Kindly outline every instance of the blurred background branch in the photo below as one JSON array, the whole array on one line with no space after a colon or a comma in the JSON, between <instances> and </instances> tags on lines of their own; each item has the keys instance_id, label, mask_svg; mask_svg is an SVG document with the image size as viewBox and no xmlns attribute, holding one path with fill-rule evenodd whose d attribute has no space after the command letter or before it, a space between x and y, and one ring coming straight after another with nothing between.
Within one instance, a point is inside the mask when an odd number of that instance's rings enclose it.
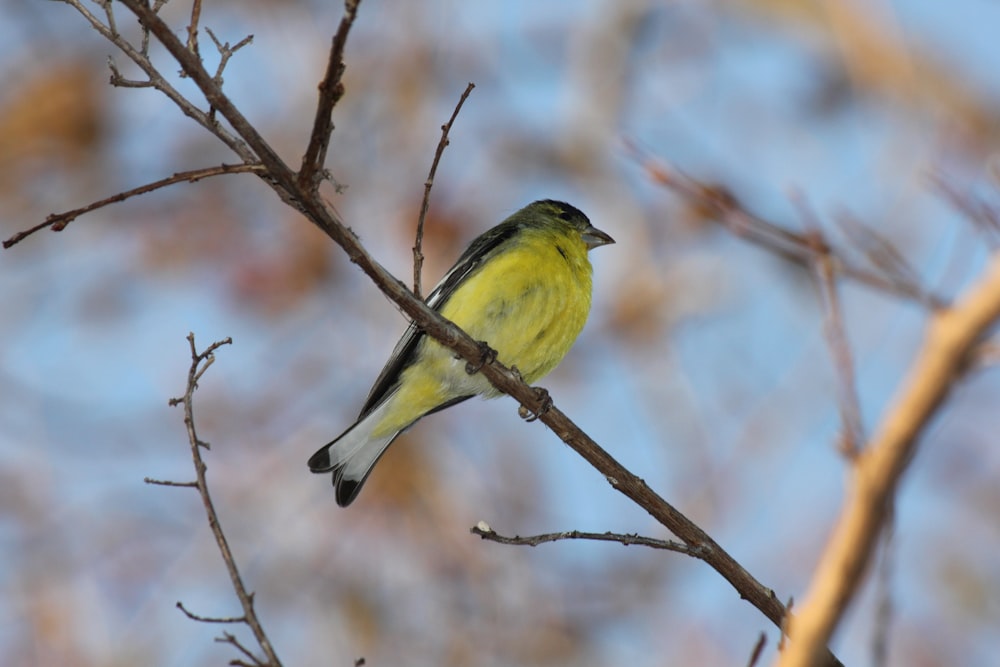
<instances>
[{"instance_id":1,"label":"blurred background branch","mask_svg":"<svg viewBox=\"0 0 1000 667\"><path fill-rule=\"evenodd\" d=\"M889 517L900 478L915 456L922 432L968 368L969 356L985 332L994 326L1000 315L1000 255L996 255L982 277L951 307L934 313L925 335L925 341L895 399L866 447L853 461L851 480L843 510L820 560L805 598L798 606L788 631L792 641L778 664L790 667L805 667L820 663L822 652L842 617L871 561L881 533Z\"/></svg>"}]
</instances>

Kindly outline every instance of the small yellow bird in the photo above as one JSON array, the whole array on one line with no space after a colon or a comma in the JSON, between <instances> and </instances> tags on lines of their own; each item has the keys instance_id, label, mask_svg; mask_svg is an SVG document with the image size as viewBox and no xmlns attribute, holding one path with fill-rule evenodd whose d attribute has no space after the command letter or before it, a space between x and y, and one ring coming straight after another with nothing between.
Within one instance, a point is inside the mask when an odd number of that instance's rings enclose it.
<instances>
[{"instance_id":1,"label":"small yellow bird","mask_svg":"<svg viewBox=\"0 0 1000 667\"><path fill-rule=\"evenodd\" d=\"M606 233L594 227L580 210L561 201L543 200L532 203L475 239L426 299L427 305L497 352L498 361L517 368L525 382L532 383L547 374L564 358L585 324L591 306L592 270L587 251L615 241ZM356 422L347 431L315 453L307 462L313 473L332 472L337 504L345 507L354 500L377 461L396 437L423 417L478 395L491 398L501 394L480 374L467 372L466 362L411 324L398 343L372 388Z\"/></svg>"}]
</instances>

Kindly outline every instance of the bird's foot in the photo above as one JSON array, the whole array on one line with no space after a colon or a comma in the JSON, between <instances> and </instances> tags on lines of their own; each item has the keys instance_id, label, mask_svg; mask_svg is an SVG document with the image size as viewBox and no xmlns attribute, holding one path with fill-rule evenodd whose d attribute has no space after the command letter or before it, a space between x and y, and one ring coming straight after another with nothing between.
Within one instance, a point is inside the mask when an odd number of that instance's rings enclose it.
<instances>
[{"instance_id":1,"label":"bird's foot","mask_svg":"<svg viewBox=\"0 0 1000 667\"><path fill-rule=\"evenodd\" d=\"M482 367L496 360L497 356L497 351L493 349L484 341L478 341L480 357L477 363L467 362L465 369L467 374L472 375L480 371Z\"/></svg>"},{"instance_id":2,"label":"bird's foot","mask_svg":"<svg viewBox=\"0 0 1000 667\"><path fill-rule=\"evenodd\" d=\"M550 410L553 405L553 401L549 393L545 388L539 387L533 387L531 388L535 395L536 399L540 402L540 406L536 412L534 412L524 406L519 406L518 412L520 417L528 422L533 422Z\"/></svg>"}]
</instances>

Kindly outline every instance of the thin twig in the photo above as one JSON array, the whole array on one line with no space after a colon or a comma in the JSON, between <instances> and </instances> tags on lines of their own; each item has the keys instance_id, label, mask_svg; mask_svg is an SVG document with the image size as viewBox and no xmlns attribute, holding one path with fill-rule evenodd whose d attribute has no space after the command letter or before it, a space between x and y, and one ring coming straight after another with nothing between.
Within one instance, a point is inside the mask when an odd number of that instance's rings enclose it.
<instances>
[{"instance_id":1,"label":"thin twig","mask_svg":"<svg viewBox=\"0 0 1000 667\"><path fill-rule=\"evenodd\" d=\"M916 453L920 434L929 420L935 415L957 380L968 366L968 357L982 336L1000 317L1000 254L995 254L983 275L951 308L933 312L926 331L924 343L897 395L867 447L855 460L851 487L828 544L824 550L798 614L791 622L789 631L792 641L780 660L781 667L806 667L814 664L834 631L870 562L901 476Z\"/></svg>"},{"instance_id":2,"label":"thin twig","mask_svg":"<svg viewBox=\"0 0 1000 667\"><path fill-rule=\"evenodd\" d=\"M246 616L234 617L208 617L196 614L187 609L182 602L178 601L175 606L179 609L189 618L196 621L207 623L229 624L238 623L246 623Z\"/></svg>"},{"instance_id":3,"label":"thin twig","mask_svg":"<svg viewBox=\"0 0 1000 667\"><path fill-rule=\"evenodd\" d=\"M813 245L813 271L819 286L820 297L824 312L824 332L830 352L838 387L838 402L842 423L839 449L847 458L855 458L864 439L859 399L857 393L853 356L846 333L843 314L830 245L823 237L818 219L801 193L795 192L792 198L808 231L806 237Z\"/></svg>"},{"instance_id":4,"label":"thin twig","mask_svg":"<svg viewBox=\"0 0 1000 667\"><path fill-rule=\"evenodd\" d=\"M319 85L319 98L310 139L303 157L298 177L298 182L301 188L311 193L317 192L320 184L328 176L325 169L326 155L334 127L332 116L333 109L344 93L342 78L345 68L343 57L348 35L357 15L360 0L345 0L345 10L337 31L333 37L325 74Z\"/></svg>"},{"instance_id":5,"label":"thin twig","mask_svg":"<svg viewBox=\"0 0 1000 667\"><path fill-rule=\"evenodd\" d=\"M267 664L273 667L280 667L280 662L254 610L254 596L245 587L212 500L206 476L207 468L200 450L208 445L197 436L194 415L194 394L198 386L198 382L207 368L214 360L214 353L220 346L232 344L232 338L227 338L213 343L200 353L196 349L194 334L190 332L187 337L190 347L191 361L185 393L182 397L169 400L169 405L183 405L185 423L197 480L196 485L212 532L230 577L232 585L243 610L243 617L221 618L203 617L192 613L178 601L177 607L189 617L203 622L220 623L242 622L249 626L267 660ZM256 664L262 663L254 658Z\"/></svg>"},{"instance_id":6,"label":"thin twig","mask_svg":"<svg viewBox=\"0 0 1000 667\"><path fill-rule=\"evenodd\" d=\"M220 60L215 73L213 79L220 88L223 84L223 72L230 59L237 51L253 42L253 34L248 35L234 45L230 46L229 42L221 42L216 36L212 30L206 27L206 31L209 35L215 46L220 56Z\"/></svg>"},{"instance_id":7,"label":"thin twig","mask_svg":"<svg viewBox=\"0 0 1000 667\"><path fill-rule=\"evenodd\" d=\"M138 17L139 22L155 36L202 92L209 104L210 108L223 116L239 137L233 137L208 115L195 109L201 116L196 120L232 148L245 162L262 164L265 168L260 177L269 183L282 201L305 215L319 227L330 234L330 225L322 219L330 215L322 201L310 195L309 208L304 203L307 198L297 195L298 187L294 173L225 94L205 68L201 59L190 52L168 24L142 0L118 0ZM191 104L185 99L183 104L177 101L183 112L190 115ZM63 0L75 3L80 0Z\"/></svg>"},{"instance_id":8,"label":"thin twig","mask_svg":"<svg viewBox=\"0 0 1000 667\"><path fill-rule=\"evenodd\" d=\"M850 243L861 251L869 263L899 284L919 285L920 280L918 274L895 245L870 226L862 223L854 216L844 211L833 218Z\"/></svg>"},{"instance_id":9,"label":"thin twig","mask_svg":"<svg viewBox=\"0 0 1000 667\"><path fill-rule=\"evenodd\" d=\"M599 533L580 531L569 531L540 534L532 536L504 536L497 533L483 522L471 528L470 532L486 540L508 545L538 546L540 544L564 540L585 540L615 542L626 546L633 545L639 545L659 549L672 551L698 557L697 549L682 543L643 536L636 534L621 534L609 532Z\"/></svg>"},{"instance_id":10,"label":"thin twig","mask_svg":"<svg viewBox=\"0 0 1000 667\"><path fill-rule=\"evenodd\" d=\"M233 646L247 657L252 663L246 663L240 660L233 660L228 664L243 667L268 667L263 663L250 651L240 643L238 639L232 634L228 632L224 632L222 636L215 638L215 641L221 643L227 643Z\"/></svg>"},{"instance_id":11,"label":"thin twig","mask_svg":"<svg viewBox=\"0 0 1000 667\"><path fill-rule=\"evenodd\" d=\"M154 25L158 31L155 36L163 42L163 30L170 30L157 13L164 0L156 0L152 6L138 0L123 0L122 4L134 13L139 13L142 41L138 49L118 32L111 8L111 0L100 0L99 5L104 8L109 23L102 23L85 5L84 0L61 0L80 13L89 24L138 66L148 77L148 86L153 87L163 93L186 115L192 118L215 136L238 155L243 162L254 163L258 161L244 142L214 120L211 114L200 109L169 83L152 63L149 57L149 37ZM190 75L190 68L184 64L200 63L200 56L193 53L178 39L177 44L187 57L179 58L176 53L172 53L182 66L181 70ZM116 70L112 67L112 84L138 87L138 82L116 83ZM117 78L125 80L119 73Z\"/></svg>"},{"instance_id":12,"label":"thin twig","mask_svg":"<svg viewBox=\"0 0 1000 667\"><path fill-rule=\"evenodd\" d=\"M124 76L118 68L113 58L108 55L107 63L111 73L109 82L113 87L132 88L154 88L155 86L151 80L131 79Z\"/></svg>"},{"instance_id":13,"label":"thin twig","mask_svg":"<svg viewBox=\"0 0 1000 667\"><path fill-rule=\"evenodd\" d=\"M422 243L425 220L429 205L429 198L439 163L445 149L450 143L448 135L462 107L476 85L470 82L462 94L450 118L441 128L442 134L437 146L430 170L424 185L424 191L417 226L415 242L413 249L414 264L413 271L414 284L413 293L421 299L422 292L421 277L424 258L422 251Z\"/></svg>"},{"instance_id":14,"label":"thin twig","mask_svg":"<svg viewBox=\"0 0 1000 667\"><path fill-rule=\"evenodd\" d=\"M167 480L161 480L144 476L143 482L147 484L153 485L188 488L197 488L197 481L187 482L178 482Z\"/></svg>"},{"instance_id":15,"label":"thin twig","mask_svg":"<svg viewBox=\"0 0 1000 667\"><path fill-rule=\"evenodd\" d=\"M994 207L969 193L962 193L941 174L931 174L931 182L943 198L956 210L972 223L992 252L1000 246L1000 212Z\"/></svg>"},{"instance_id":16,"label":"thin twig","mask_svg":"<svg viewBox=\"0 0 1000 667\"><path fill-rule=\"evenodd\" d=\"M746 667L755 667L761 656L766 645L766 640L767 638L765 633L762 631L752 651Z\"/></svg>"},{"instance_id":17,"label":"thin twig","mask_svg":"<svg viewBox=\"0 0 1000 667\"><path fill-rule=\"evenodd\" d=\"M171 176L128 190L63 213L49 215L42 223L16 234L3 242L3 248L9 248L32 234L46 228L56 232L61 231L71 222L80 216L108 205L124 201L132 197L148 193L172 185L183 182L196 182L202 179L214 176L239 173L263 173L264 169L260 164L223 164L215 166L175 173Z\"/></svg>"},{"instance_id":18,"label":"thin twig","mask_svg":"<svg viewBox=\"0 0 1000 667\"><path fill-rule=\"evenodd\" d=\"M819 282L825 314L824 321L824 329L831 355L837 380L842 428L840 443L840 450L847 458L855 458L864 439L859 400L857 392L853 356L843 323L843 313L833 267L828 255L822 255L815 265L815 271Z\"/></svg>"},{"instance_id":19,"label":"thin twig","mask_svg":"<svg viewBox=\"0 0 1000 667\"><path fill-rule=\"evenodd\" d=\"M195 55L200 57L200 50L198 40L198 28L201 14L202 0L193 0L191 12L191 17L187 29L188 38L186 45L189 50Z\"/></svg>"},{"instance_id":20,"label":"thin twig","mask_svg":"<svg viewBox=\"0 0 1000 667\"><path fill-rule=\"evenodd\" d=\"M108 28L112 34L117 34L117 27L111 0L97 0L97 4L103 8L104 10Z\"/></svg>"}]
</instances>

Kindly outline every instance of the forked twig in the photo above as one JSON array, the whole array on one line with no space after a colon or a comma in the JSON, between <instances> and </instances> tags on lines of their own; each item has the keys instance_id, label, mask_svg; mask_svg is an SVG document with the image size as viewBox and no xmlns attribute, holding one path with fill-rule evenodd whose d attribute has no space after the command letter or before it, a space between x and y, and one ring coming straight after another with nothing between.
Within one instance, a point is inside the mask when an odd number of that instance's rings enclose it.
<instances>
[{"instance_id":1,"label":"forked twig","mask_svg":"<svg viewBox=\"0 0 1000 667\"><path fill-rule=\"evenodd\" d=\"M206 31L213 42L220 56L220 60L213 78L217 85L221 87L223 84L223 73L226 66L232 57L237 51L253 42L253 35L248 35L234 45L230 45L229 42L223 42L219 40L211 29L206 28Z\"/></svg>"},{"instance_id":2,"label":"forked twig","mask_svg":"<svg viewBox=\"0 0 1000 667\"><path fill-rule=\"evenodd\" d=\"M838 624L870 561L885 523L901 476L916 453L920 433L942 404L957 380L969 366L969 357L985 333L1000 319L1000 254L995 254L982 276L949 308L935 311L927 328L923 344L906 378L897 390L897 396L886 412L867 446L854 461L851 487L827 546L824 550L798 614L791 620L789 634L792 640L778 663L783 667L805 667L814 665Z\"/></svg>"},{"instance_id":3,"label":"forked twig","mask_svg":"<svg viewBox=\"0 0 1000 667\"><path fill-rule=\"evenodd\" d=\"M147 82L125 80L111 61L112 84L133 87L152 87L163 93L186 115L193 119L215 136L238 155L243 162L250 164L258 161L246 143L215 121L212 111L218 107L218 101L206 96L210 104L210 111L203 111L169 83L152 63L149 56L149 38L152 33L163 43L164 29L169 30L157 13L165 0L156 0L152 5L138 0L120 0L122 4L139 15L142 40L139 49L117 31L111 0L99 0L98 5L104 9L106 23L102 21L90 11L84 0L61 0L76 10L94 29L123 53L140 68L147 78ZM181 71L190 77L192 64L201 63L200 56L188 49L182 41L176 40L183 55L173 54L181 65Z\"/></svg>"},{"instance_id":4,"label":"forked twig","mask_svg":"<svg viewBox=\"0 0 1000 667\"><path fill-rule=\"evenodd\" d=\"M187 337L190 348L191 358L186 389L182 397L170 399L170 406L184 405L184 419L196 475L194 486L198 491L212 532L230 577L232 585L243 610L243 615L238 617L206 617L191 612L179 601L176 606L189 618L204 623L245 623L251 630L264 656L266 661L259 660L237 642L233 636L227 633L222 640L236 646L258 666L280 667L280 662L254 610L254 594L246 589L225 535L211 497L206 476L207 467L202 457L201 448L209 449L209 444L198 438L194 416L194 395L201 377L214 361L214 353L220 346L232 344L232 339L228 338L215 342L199 353L196 348L194 334L190 332ZM178 483L147 479L147 483L169 486L191 486L191 483Z\"/></svg>"}]
</instances>

